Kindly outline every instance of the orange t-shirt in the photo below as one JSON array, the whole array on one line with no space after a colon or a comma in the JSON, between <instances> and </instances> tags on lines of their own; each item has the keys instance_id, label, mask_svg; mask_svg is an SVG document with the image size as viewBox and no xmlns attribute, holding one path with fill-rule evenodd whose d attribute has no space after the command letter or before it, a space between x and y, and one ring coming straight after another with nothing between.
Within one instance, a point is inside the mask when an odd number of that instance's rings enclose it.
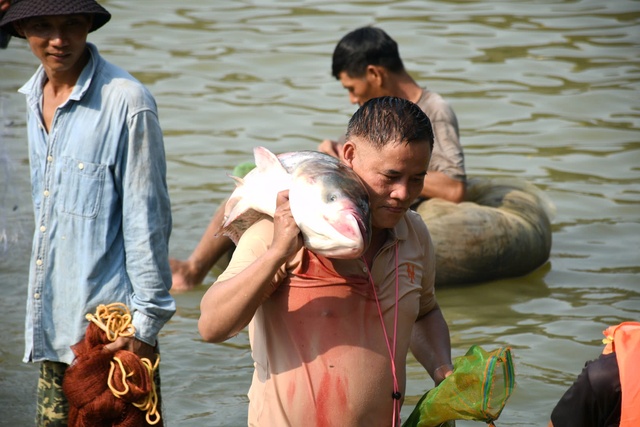
<instances>
[{"instance_id":1,"label":"orange t-shirt","mask_svg":"<svg viewBox=\"0 0 640 427\"><path fill-rule=\"evenodd\" d=\"M266 297L248 327L255 369L249 395L250 401L248 419L249 426L341 426L350 425L387 426L391 424L393 413L393 379L389 354L366 265L361 259L351 260L327 259L302 249L291 262L282 268L274 279L273 292ZM394 229L374 260L371 274L375 283L388 336L393 348L396 260L396 241L398 250L399 302L395 362L400 391L404 396L406 359L412 327L418 317L429 312L436 306L434 290L435 258L433 246L425 225L417 214L409 211ZM228 267L218 280L224 280L234 276L266 251L272 239L273 225L271 219L263 219L244 233Z\"/></svg>"},{"instance_id":2,"label":"orange t-shirt","mask_svg":"<svg viewBox=\"0 0 640 427\"><path fill-rule=\"evenodd\" d=\"M620 427L636 427L640 425L640 322L624 322L614 326L611 326L604 331L606 346L602 354L607 354L615 352L618 365L622 395Z\"/></svg>"}]
</instances>

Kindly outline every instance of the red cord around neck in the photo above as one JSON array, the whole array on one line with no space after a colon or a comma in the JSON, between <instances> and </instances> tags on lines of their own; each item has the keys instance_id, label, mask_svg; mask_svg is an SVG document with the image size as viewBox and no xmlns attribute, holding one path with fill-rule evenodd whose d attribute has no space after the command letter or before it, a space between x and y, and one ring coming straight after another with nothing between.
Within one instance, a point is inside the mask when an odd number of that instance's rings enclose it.
<instances>
[{"instance_id":1,"label":"red cord around neck","mask_svg":"<svg viewBox=\"0 0 640 427\"><path fill-rule=\"evenodd\" d=\"M391 366L391 370L393 378L393 392L391 396L394 401L394 405L392 426L395 427L400 417L400 411L401 405L400 400L402 396L399 390L399 386L397 378L395 362L397 335L398 313L399 288L398 265L398 244L396 241L395 246L395 293L394 316L393 349L389 340L378 296L371 272L370 266L367 269L369 280L371 284L377 307L382 328L390 358ZM362 258L366 266L366 258Z\"/></svg>"}]
</instances>

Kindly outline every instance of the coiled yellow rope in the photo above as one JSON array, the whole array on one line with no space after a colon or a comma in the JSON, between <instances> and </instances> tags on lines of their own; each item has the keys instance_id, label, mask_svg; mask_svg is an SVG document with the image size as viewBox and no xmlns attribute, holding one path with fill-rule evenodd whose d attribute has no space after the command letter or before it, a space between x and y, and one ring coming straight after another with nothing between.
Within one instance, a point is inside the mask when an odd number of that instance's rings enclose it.
<instances>
[{"instance_id":1,"label":"coiled yellow rope","mask_svg":"<svg viewBox=\"0 0 640 427\"><path fill-rule=\"evenodd\" d=\"M125 304L117 302L106 305L101 304L97 307L95 315L90 313L86 314L86 319L92 322L105 332L107 339L113 342L119 337L129 337L134 336L135 328L131 323L132 317L128 308Z\"/></svg>"},{"instance_id":2,"label":"coiled yellow rope","mask_svg":"<svg viewBox=\"0 0 640 427\"><path fill-rule=\"evenodd\" d=\"M135 328L131 323L132 317L128 308L125 304L117 302L106 305L99 305L96 310L95 314L87 313L86 318L104 331L108 339L113 342L119 337L130 337L134 336ZM155 381L153 380L160 362L160 357L158 354L154 364L147 358L141 358L140 360L145 367L151 383L151 390L141 402L132 404L142 411L146 412L146 421L151 425L155 425L160 421L161 417L157 409L158 402L158 398ZM120 398L128 393L130 389L127 379L133 375L133 372L127 372L120 358L114 356L111 366L107 382L108 386L116 398ZM117 390L113 384L113 377L116 368L119 368L122 376L123 390Z\"/></svg>"},{"instance_id":3,"label":"coiled yellow rope","mask_svg":"<svg viewBox=\"0 0 640 427\"><path fill-rule=\"evenodd\" d=\"M141 403L132 403L142 411L146 411L146 420L150 425L154 425L160 421L161 417L157 409L158 401L158 396L156 390L156 385L153 379L160 361L160 356L158 355L155 362L153 365L149 359L145 358L140 359L147 369L151 382L151 391Z\"/></svg>"}]
</instances>

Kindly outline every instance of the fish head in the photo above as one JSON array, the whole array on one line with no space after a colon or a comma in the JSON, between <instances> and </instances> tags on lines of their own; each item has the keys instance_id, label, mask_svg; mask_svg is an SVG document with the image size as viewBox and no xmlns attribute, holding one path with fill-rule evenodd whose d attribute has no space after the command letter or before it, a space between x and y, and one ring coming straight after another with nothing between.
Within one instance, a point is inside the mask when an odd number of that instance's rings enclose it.
<instances>
[{"instance_id":1,"label":"fish head","mask_svg":"<svg viewBox=\"0 0 640 427\"><path fill-rule=\"evenodd\" d=\"M301 162L293 171L289 197L291 212L302 233L306 247L317 254L331 258L351 259L360 257L368 247L371 237L371 219L368 194L364 185L356 173L347 166L332 160L313 159Z\"/></svg>"}]
</instances>

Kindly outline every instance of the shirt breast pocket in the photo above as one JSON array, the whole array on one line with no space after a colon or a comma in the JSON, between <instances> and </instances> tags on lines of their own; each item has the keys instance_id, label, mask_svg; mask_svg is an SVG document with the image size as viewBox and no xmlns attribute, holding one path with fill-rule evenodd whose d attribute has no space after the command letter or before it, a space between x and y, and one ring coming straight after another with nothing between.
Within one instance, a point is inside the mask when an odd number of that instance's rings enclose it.
<instances>
[{"instance_id":1,"label":"shirt breast pocket","mask_svg":"<svg viewBox=\"0 0 640 427\"><path fill-rule=\"evenodd\" d=\"M100 208L105 178L106 169L106 165L92 163L72 158L66 157L63 160L63 164L61 176L61 185L58 192L58 196L61 202L61 212L70 215L91 219L96 218Z\"/></svg>"}]
</instances>

